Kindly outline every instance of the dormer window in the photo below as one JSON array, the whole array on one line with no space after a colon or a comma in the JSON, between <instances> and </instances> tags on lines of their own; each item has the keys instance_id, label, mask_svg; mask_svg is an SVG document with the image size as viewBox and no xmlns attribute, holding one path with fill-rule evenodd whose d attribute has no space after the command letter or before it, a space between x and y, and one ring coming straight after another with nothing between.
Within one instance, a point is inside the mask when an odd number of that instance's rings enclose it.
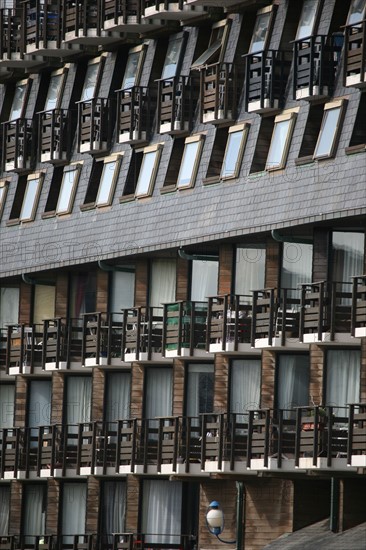
<instances>
[{"instance_id":1,"label":"dormer window","mask_svg":"<svg viewBox=\"0 0 366 550\"><path fill-rule=\"evenodd\" d=\"M249 50L249 53L255 53L260 52L266 49L269 38L272 25L273 17L273 6L269 6L258 11L254 28L251 42Z\"/></svg>"},{"instance_id":2,"label":"dormer window","mask_svg":"<svg viewBox=\"0 0 366 550\"><path fill-rule=\"evenodd\" d=\"M26 107L28 92L29 92L30 80L23 80L18 82L17 82L14 93L13 98L11 109L9 117L9 121L15 120L20 118L24 116L24 112Z\"/></svg>"},{"instance_id":3,"label":"dormer window","mask_svg":"<svg viewBox=\"0 0 366 550\"><path fill-rule=\"evenodd\" d=\"M347 20L347 25L352 25L360 22L365 18L366 4L365 0L352 0Z\"/></svg>"},{"instance_id":4,"label":"dormer window","mask_svg":"<svg viewBox=\"0 0 366 550\"><path fill-rule=\"evenodd\" d=\"M182 55L184 39L184 34L172 37L169 42L164 64L161 79L165 79L172 78L176 76L179 70L180 63Z\"/></svg>"},{"instance_id":5,"label":"dormer window","mask_svg":"<svg viewBox=\"0 0 366 550\"><path fill-rule=\"evenodd\" d=\"M319 4L319 0L304 0L296 35L296 40L304 39L313 35L316 23L318 11Z\"/></svg>"},{"instance_id":6,"label":"dormer window","mask_svg":"<svg viewBox=\"0 0 366 550\"><path fill-rule=\"evenodd\" d=\"M144 45L135 47L129 51L127 62L121 87L124 90L130 88L139 84L145 53L145 49Z\"/></svg>"},{"instance_id":7,"label":"dormer window","mask_svg":"<svg viewBox=\"0 0 366 550\"><path fill-rule=\"evenodd\" d=\"M334 156L336 149L346 104L346 100L339 100L325 104L324 109L324 113L322 122L317 142L314 153L314 158L328 158Z\"/></svg>"},{"instance_id":8,"label":"dormer window","mask_svg":"<svg viewBox=\"0 0 366 550\"><path fill-rule=\"evenodd\" d=\"M58 108L60 103L66 75L65 69L51 73L51 76L44 108L44 112L45 111L53 110Z\"/></svg>"},{"instance_id":9,"label":"dormer window","mask_svg":"<svg viewBox=\"0 0 366 550\"><path fill-rule=\"evenodd\" d=\"M97 95L100 78L102 71L103 65L102 61L104 60L103 56L89 61L86 73L83 87L80 99L81 102L91 100Z\"/></svg>"},{"instance_id":10,"label":"dormer window","mask_svg":"<svg viewBox=\"0 0 366 550\"><path fill-rule=\"evenodd\" d=\"M192 65L192 69L198 69L206 65L213 64L211 63L221 62L225 51L228 35L230 20L225 20L213 25L210 39L208 47L204 53L200 55Z\"/></svg>"}]
</instances>

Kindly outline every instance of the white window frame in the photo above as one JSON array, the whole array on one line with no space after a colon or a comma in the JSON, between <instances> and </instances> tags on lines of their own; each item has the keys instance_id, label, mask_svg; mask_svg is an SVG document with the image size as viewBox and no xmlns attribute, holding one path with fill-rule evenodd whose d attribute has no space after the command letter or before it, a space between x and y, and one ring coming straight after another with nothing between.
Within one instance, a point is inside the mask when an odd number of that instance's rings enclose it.
<instances>
[{"instance_id":1,"label":"white window frame","mask_svg":"<svg viewBox=\"0 0 366 550\"><path fill-rule=\"evenodd\" d=\"M249 130L251 124L246 122L244 123L235 125L230 127L228 131L228 135L220 174L220 180L234 179L238 177L240 172L243 157ZM235 133L240 133L238 132L242 133L240 144L233 174L229 175L224 175L223 170L224 172L225 161L229 148L230 140L230 136Z\"/></svg>"},{"instance_id":2,"label":"white window frame","mask_svg":"<svg viewBox=\"0 0 366 550\"><path fill-rule=\"evenodd\" d=\"M63 173L62 180L58 197L55 212L56 215L60 216L68 214L72 211L74 200L79 179L82 167L82 162L74 163L67 166L67 168ZM62 193L65 181L65 175L75 170L75 175L70 194L69 196L68 207L66 210L60 210L59 208L60 204L60 200Z\"/></svg>"},{"instance_id":3,"label":"white window frame","mask_svg":"<svg viewBox=\"0 0 366 550\"><path fill-rule=\"evenodd\" d=\"M318 160L322 159L331 158L335 156L336 150L337 148L344 116L347 103L346 99L342 98L325 104L324 107L324 111L321 126L314 151L313 158ZM338 118L336 125L334 129L332 141L329 148L329 153L320 155L317 154L317 151L322 139L322 135L325 127L326 127L327 115L331 110L339 110Z\"/></svg>"},{"instance_id":4,"label":"white window frame","mask_svg":"<svg viewBox=\"0 0 366 550\"><path fill-rule=\"evenodd\" d=\"M293 110L281 114L276 117L272 134L270 146L268 152L265 168L265 170L270 171L279 170L284 168L286 164L291 141L296 119L298 108L297 111ZM269 161L272 148L275 141L277 128L279 124L289 121L286 138L282 151L280 160L277 164L273 164Z\"/></svg>"},{"instance_id":5,"label":"white window frame","mask_svg":"<svg viewBox=\"0 0 366 550\"><path fill-rule=\"evenodd\" d=\"M39 172L28 175L25 189L24 193L21 207L19 215L19 221L23 222L29 222L34 220L36 212L38 206L39 198L44 178L44 172ZM26 197L29 190L29 181L38 181L36 191L34 195L33 202L30 215L27 218L22 215Z\"/></svg>"},{"instance_id":6,"label":"white window frame","mask_svg":"<svg viewBox=\"0 0 366 550\"><path fill-rule=\"evenodd\" d=\"M85 77L84 79L83 86L81 91L80 100L75 103L86 103L93 100L99 92L100 83L103 72L104 65L106 54L102 54L102 55L94 58L89 61L87 66L87 70L91 65L98 64L98 68L93 92L92 97L83 98L85 82ZM84 76L86 77L87 72Z\"/></svg>"},{"instance_id":7,"label":"white window frame","mask_svg":"<svg viewBox=\"0 0 366 550\"><path fill-rule=\"evenodd\" d=\"M143 149L143 156L140 168L138 177L136 183L135 193L134 194L135 198L142 198L146 197L151 196L155 182L158 170L163 145L162 143L150 146ZM139 186L141 179L143 175L144 164L146 160L146 155L151 153L155 153L155 157L153 167L150 176L148 185L146 191L139 193ZM140 151L136 151L137 153Z\"/></svg>"},{"instance_id":8,"label":"white window frame","mask_svg":"<svg viewBox=\"0 0 366 550\"><path fill-rule=\"evenodd\" d=\"M195 185L196 178L200 162L204 141L204 135L200 134L199 135L191 136L186 139L182 157L179 171L177 179L176 188L180 190L191 188ZM185 167L184 164L187 160L187 152L189 148L188 145L193 143L197 143L197 149L196 147L195 157L191 166L191 176L189 182L181 185L179 183L180 178L183 171Z\"/></svg>"},{"instance_id":9,"label":"white window frame","mask_svg":"<svg viewBox=\"0 0 366 550\"><path fill-rule=\"evenodd\" d=\"M103 165L102 173L95 200L95 207L99 207L98 208L110 205L113 199L117 182L119 176L123 155L124 154L118 154L116 155L112 155L104 158L102 162L104 166ZM102 185L104 172L107 164L111 164L111 163L115 162L114 172L112 178L107 201L98 203L98 198L100 194L101 187Z\"/></svg>"}]
</instances>

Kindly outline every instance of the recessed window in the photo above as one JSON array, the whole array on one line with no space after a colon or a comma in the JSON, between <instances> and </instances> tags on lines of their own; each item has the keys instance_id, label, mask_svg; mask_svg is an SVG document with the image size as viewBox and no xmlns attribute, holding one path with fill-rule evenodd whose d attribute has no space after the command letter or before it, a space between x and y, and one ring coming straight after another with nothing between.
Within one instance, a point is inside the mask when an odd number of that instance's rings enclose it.
<instances>
[{"instance_id":1,"label":"recessed window","mask_svg":"<svg viewBox=\"0 0 366 550\"><path fill-rule=\"evenodd\" d=\"M352 136L348 148L345 149L347 154L355 153L366 150L366 126L365 122L366 118L366 94L364 91L361 95L355 123L353 127Z\"/></svg>"},{"instance_id":2,"label":"recessed window","mask_svg":"<svg viewBox=\"0 0 366 550\"><path fill-rule=\"evenodd\" d=\"M181 189L191 187L194 185L196 177L203 144L203 135L198 136L193 136L186 139L182 160L177 181L177 188Z\"/></svg>"},{"instance_id":3,"label":"recessed window","mask_svg":"<svg viewBox=\"0 0 366 550\"><path fill-rule=\"evenodd\" d=\"M216 128L215 137L211 153L206 176L202 183L207 184L216 183L220 180L220 176L224 157L225 147L227 143L228 135L228 127L223 127L221 128Z\"/></svg>"},{"instance_id":4,"label":"recessed window","mask_svg":"<svg viewBox=\"0 0 366 550\"><path fill-rule=\"evenodd\" d=\"M272 136L271 143L265 167L268 170L279 169L285 166L296 116L294 112L281 115L275 118L275 124Z\"/></svg>"},{"instance_id":5,"label":"recessed window","mask_svg":"<svg viewBox=\"0 0 366 550\"><path fill-rule=\"evenodd\" d=\"M309 37L313 34L314 29L318 10L319 0L304 0L300 18L299 24L297 29L296 40L298 40Z\"/></svg>"},{"instance_id":6,"label":"recessed window","mask_svg":"<svg viewBox=\"0 0 366 550\"><path fill-rule=\"evenodd\" d=\"M345 100L339 100L325 105L323 118L320 131L314 153L314 158L325 158L332 157L335 153L346 104Z\"/></svg>"},{"instance_id":7,"label":"recessed window","mask_svg":"<svg viewBox=\"0 0 366 550\"><path fill-rule=\"evenodd\" d=\"M104 161L100 160L94 160L94 162L84 204L81 209L91 208L97 206L104 206L110 204L112 201L116 183L118 177L121 161L121 155L108 157Z\"/></svg>"},{"instance_id":8,"label":"recessed window","mask_svg":"<svg viewBox=\"0 0 366 550\"><path fill-rule=\"evenodd\" d=\"M59 70L51 74L49 85L44 107L43 111L49 111L58 108L62 96L62 92L66 76L66 73L64 69Z\"/></svg>"},{"instance_id":9,"label":"recessed window","mask_svg":"<svg viewBox=\"0 0 366 550\"><path fill-rule=\"evenodd\" d=\"M44 174L42 173L38 173L27 176L19 176L17 187L8 224L21 221L26 222L34 219L38 203L39 196L43 180Z\"/></svg>"},{"instance_id":10,"label":"recessed window","mask_svg":"<svg viewBox=\"0 0 366 550\"><path fill-rule=\"evenodd\" d=\"M269 6L262 9L257 12L257 16L250 46L249 53L256 53L265 50L267 46L268 37L270 33L271 24L273 12L273 6Z\"/></svg>"},{"instance_id":11,"label":"recessed window","mask_svg":"<svg viewBox=\"0 0 366 550\"><path fill-rule=\"evenodd\" d=\"M135 197L141 197L146 196L151 194L155 179L158 167L161 151L161 147L152 146L153 150L152 151L150 147L144 150L144 154L139 175L136 186Z\"/></svg>"},{"instance_id":12,"label":"recessed window","mask_svg":"<svg viewBox=\"0 0 366 550\"><path fill-rule=\"evenodd\" d=\"M140 77L144 58L145 51L146 51L143 45L137 47L130 50L128 55L127 62L122 82L121 89L127 89L139 84Z\"/></svg>"},{"instance_id":13,"label":"recessed window","mask_svg":"<svg viewBox=\"0 0 366 550\"><path fill-rule=\"evenodd\" d=\"M0 181L0 220L2 215L2 214L5 203L7 192L9 182L7 181Z\"/></svg>"},{"instance_id":14,"label":"recessed window","mask_svg":"<svg viewBox=\"0 0 366 550\"><path fill-rule=\"evenodd\" d=\"M56 214L65 214L70 212L72 208L74 197L79 176L81 169L81 165L75 165L70 168L64 171L57 203L56 208Z\"/></svg>"},{"instance_id":15,"label":"recessed window","mask_svg":"<svg viewBox=\"0 0 366 550\"><path fill-rule=\"evenodd\" d=\"M242 160L244 150L249 128L249 124L241 124L243 125L232 126L229 130L221 171L220 178L225 179L234 178L238 177Z\"/></svg>"},{"instance_id":16,"label":"recessed window","mask_svg":"<svg viewBox=\"0 0 366 550\"><path fill-rule=\"evenodd\" d=\"M103 66L103 62L104 58L100 57L101 58L96 58L90 61L88 64L81 95L80 100L81 102L91 100L96 96L97 92L99 78L101 74Z\"/></svg>"},{"instance_id":17,"label":"recessed window","mask_svg":"<svg viewBox=\"0 0 366 550\"><path fill-rule=\"evenodd\" d=\"M167 51L162 72L161 79L173 78L178 73L179 65L181 60L183 48L184 38L185 38L183 33L179 35L172 37L169 42Z\"/></svg>"},{"instance_id":18,"label":"recessed window","mask_svg":"<svg viewBox=\"0 0 366 550\"><path fill-rule=\"evenodd\" d=\"M24 116L24 112L30 87L30 80L23 80L16 83L13 98L11 109L9 117L9 121L15 120Z\"/></svg>"},{"instance_id":19,"label":"recessed window","mask_svg":"<svg viewBox=\"0 0 366 550\"><path fill-rule=\"evenodd\" d=\"M224 54L227 41L229 28L230 20L226 20L220 22L213 25L208 47L195 61L192 66L192 69L198 69L206 65L211 64L217 62L221 62Z\"/></svg>"},{"instance_id":20,"label":"recessed window","mask_svg":"<svg viewBox=\"0 0 366 550\"><path fill-rule=\"evenodd\" d=\"M361 22L364 18L365 17L366 5L365 0L352 0L347 20L347 25L352 25L356 23Z\"/></svg>"}]
</instances>

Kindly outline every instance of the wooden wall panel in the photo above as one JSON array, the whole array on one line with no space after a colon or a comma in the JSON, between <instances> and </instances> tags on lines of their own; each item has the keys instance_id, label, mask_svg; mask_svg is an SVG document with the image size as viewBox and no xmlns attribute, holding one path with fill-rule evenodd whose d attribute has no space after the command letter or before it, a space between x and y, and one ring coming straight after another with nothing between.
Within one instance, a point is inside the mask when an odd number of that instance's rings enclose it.
<instances>
[{"instance_id":1,"label":"wooden wall panel","mask_svg":"<svg viewBox=\"0 0 366 550\"><path fill-rule=\"evenodd\" d=\"M174 360L173 371L173 416L180 416L184 414L184 401L185 379L185 363L181 360L177 359Z\"/></svg>"},{"instance_id":2,"label":"wooden wall panel","mask_svg":"<svg viewBox=\"0 0 366 550\"><path fill-rule=\"evenodd\" d=\"M276 360L276 356L275 352L267 350L263 350L262 357L262 366L261 389L261 408L273 408L275 403L275 382Z\"/></svg>"},{"instance_id":3,"label":"wooden wall panel","mask_svg":"<svg viewBox=\"0 0 366 550\"><path fill-rule=\"evenodd\" d=\"M279 284L280 274L280 269L281 247L281 243L278 242L272 239L267 240L266 253L265 280L265 288L278 288Z\"/></svg>"},{"instance_id":4,"label":"wooden wall panel","mask_svg":"<svg viewBox=\"0 0 366 550\"><path fill-rule=\"evenodd\" d=\"M9 535L19 535L21 532L21 525L22 503L22 498L23 486L21 482L13 480L11 483L10 498L10 503L9 526Z\"/></svg>"},{"instance_id":5,"label":"wooden wall panel","mask_svg":"<svg viewBox=\"0 0 366 550\"><path fill-rule=\"evenodd\" d=\"M47 508L46 519L46 534L54 534L58 532L58 524L60 504L60 485L59 481L51 478L48 481Z\"/></svg>"},{"instance_id":6,"label":"wooden wall panel","mask_svg":"<svg viewBox=\"0 0 366 550\"><path fill-rule=\"evenodd\" d=\"M264 480L256 480L254 484L246 483L245 523L245 542L244 547L253 550L261 550L268 544L283 534L292 532L293 528L293 481L277 479L266 479Z\"/></svg>"},{"instance_id":7,"label":"wooden wall panel","mask_svg":"<svg viewBox=\"0 0 366 550\"><path fill-rule=\"evenodd\" d=\"M189 296L189 269L190 265L189 261L183 259L179 257L177 259L177 266L176 271L177 275L176 280L176 300L187 300Z\"/></svg>"},{"instance_id":8,"label":"wooden wall panel","mask_svg":"<svg viewBox=\"0 0 366 550\"><path fill-rule=\"evenodd\" d=\"M99 270L97 271L96 292L96 311L101 312L107 312L108 308L108 299L109 273L105 271Z\"/></svg>"},{"instance_id":9,"label":"wooden wall panel","mask_svg":"<svg viewBox=\"0 0 366 550\"><path fill-rule=\"evenodd\" d=\"M200 488L199 519L199 547L212 550L221 549L225 546L217 540L215 536L210 534L207 528L205 518L208 506L213 500L217 500L220 504L225 514L225 527L221 537L226 540L235 540L236 536L236 486L235 481L225 480L216 480L214 481L202 481ZM234 545L225 545L226 548L231 549L236 547L235 543Z\"/></svg>"},{"instance_id":10,"label":"wooden wall panel","mask_svg":"<svg viewBox=\"0 0 366 550\"><path fill-rule=\"evenodd\" d=\"M16 376L15 399L15 409L14 422L16 427L24 427L26 424L26 418L27 396L27 381L24 377L20 376Z\"/></svg>"},{"instance_id":11,"label":"wooden wall panel","mask_svg":"<svg viewBox=\"0 0 366 550\"><path fill-rule=\"evenodd\" d=\"M314 230L313 253L313 269L312 278L313 282L317 282L328 279L328 268L329 246L329 231L325 229L318 228Z\"/></svg>"},{"instance_id":12,"label":"wooden wall panel","mask_svg":"<svg viewBox=\"0 0 366 550\"><path fill-rule=\"evenodd\" d=\"M93 369L92 390L92 420L97 421L103 421L103 411L105 388L105 372L101 369L95 368Z\"/></svg>"},{"instance_id":13,"label":"wooden wall panel","mask_svg":"<svg viewBox=\"0 0 366 550\"><path fill-rule=\"evenodd\" d=\"M33 285L28 284L21 282L20 287L19 313L19 324L30 324L32 320L32 303L33 289Z\"/></svg>"},{"instance_id":14,"label":"wooden wall panel","mask_svg":"<svg viewBox=\"0 0 366 550\"><path fill-rule=\"evenodd\" d=\"M232 288L233 266L233 245L230 244L220 245L219 256L219 271L218 290L218 294L230 294Z\"/></svg>"},{"instance_id":15,"label":"wooden wall panel","mask_svg":"<svg viewBox=\"0 0 366 550\"><path fill-rule=\"evenodd\" d=\"M325 359L325 355L324 348L314 344L310 345L310 372L309 395L309 405L315 404L319 405L323 404L323 395L324 393L323 389L324 381Z\"/></svg>"},{"instance_id":16,"label":"wooden wall panel","mask_svg":"<svg viewBox=\"0 0 366 550\"><path fill-rule=\"evenodd\" d=\"M229 358L226 356L217 354L215 358L215 375L214 398L214 413L223 412L223 413L227 412L228 393L229 363Z\"/></svg>"},{"instance_id":17,"label":"wooden wall panel","mask_svg":"<svg viewBox=\"0 0 366 550\"><path fill-rule=\"evenodd\" d=\"M56 288L55 311L55 316L65 318L67 317L68 301L68 283L69 279L67 273L58 273L56 279Z\"/></svg>"},{"instance_id":18,"label":"wooden wall panel","mask_svg":"<svg viewBox=\"0 0 366 550\"><path fill-rule=\"evenodd\" d=\"M100 500L99 496L101 483L99 479L92 476L88 476L87 481L87 495L86 518L86 532L94 533L98 533L99 522L99 516Z\"/></svg>"},{"instance_id":19,"label":"wooden wall panel","mask_svg":"<svg viewBox=\"0 0 366 550\"><path fill-rule=\"evenodd\" d=\"M135 268L136 269L135 274L135 306L146 306L148 302L148 295L149 273L149 268L148 259L136 261Z\"/></svg>"},{"instance_id":20,"label":"wooden wall panel","mask_svg":"<svg viewBox=\"0 0 366 550\"><path fill-rule=\"evenodd\" d=\"M139 525L138 518L139 511L140 489L140 482L139 478L132 475L128 475L127 478L127 495L126 518L126 532L138 532Z\"/></svg>"},{"instance_id":21,"label":"wooden wall panel","mask_svg":"<svg viewBox=\"0 0 366 550\"><path fill-rule=\"evenodd\" d=\"M52 378L52 398L51 419L51 423L62 423L63 419L63 407L64 401L65 381L64 376L58 372L54 372Z\"/></svg>"},{"instance_id":22,"label":"wooden wall panel","mask_svg":"<svg viewBox=\"0 0 366 550\"><path fill-rule=\"evenodd\" d=\"M134 363L132 367L131 382L131 418L141 418L143 415L143 396L144 386L143 388L144 380L144 367L138 363Z\"/></svg>"},{"instance_id":23,"label":"wooden wall panel","mask_svg":"<svg viewBox=\"0 0 366 550\"><path fill-rule=\"evenodd\" d=\"M361 341L361 363L360 384L360 402L366 402L366 338L362 338Z\"/></svg>"}]
</instances>

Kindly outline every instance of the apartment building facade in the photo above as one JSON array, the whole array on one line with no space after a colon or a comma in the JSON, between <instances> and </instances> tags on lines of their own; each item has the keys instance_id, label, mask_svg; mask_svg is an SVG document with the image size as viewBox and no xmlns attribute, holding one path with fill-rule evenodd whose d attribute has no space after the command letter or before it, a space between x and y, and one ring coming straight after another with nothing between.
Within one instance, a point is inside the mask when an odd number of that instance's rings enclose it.
<instances>
[{"instance_id":1,"label":"apartment building facade","mask_svg":"<svg viewBox=\"0 0 366 550\"><path fill-rule=\"evenodd\" d=\"M238 548L259 550L281 536L330 517L329 529L340 532L366 521L364 498L366 487L366 286L365 263L366 169L366 0L222 0L96 0L28 0L0 8L0 116L1 120L0 231L0 549L214 549L226 546L207 529L206 514L211 501L218 501L226 517L222 538Z\"/></svg>"}]
</instances>

